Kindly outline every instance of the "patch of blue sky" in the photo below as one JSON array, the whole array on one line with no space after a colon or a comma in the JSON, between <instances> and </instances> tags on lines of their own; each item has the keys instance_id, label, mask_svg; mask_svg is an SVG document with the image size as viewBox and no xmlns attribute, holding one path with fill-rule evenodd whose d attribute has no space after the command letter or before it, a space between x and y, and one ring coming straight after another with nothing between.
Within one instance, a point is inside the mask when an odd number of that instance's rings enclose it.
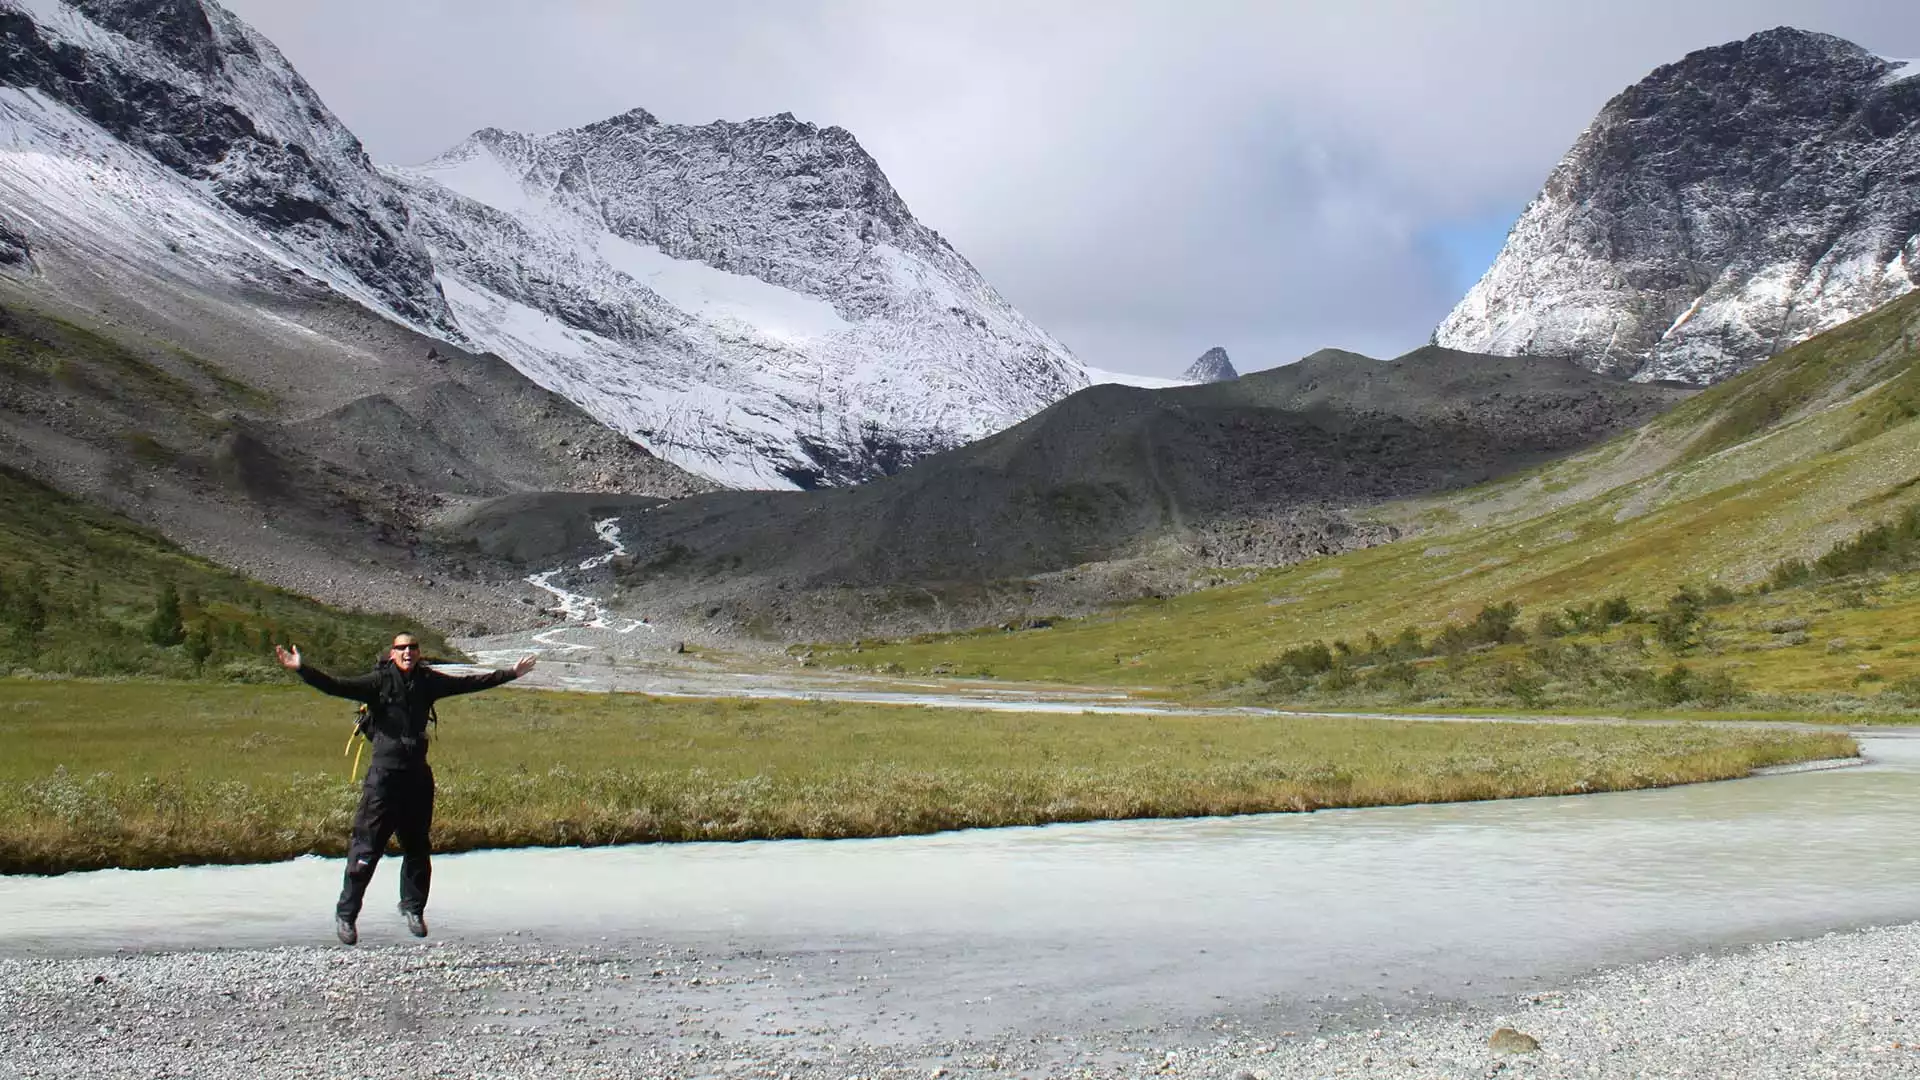
<instances>
[{"instance_id":1,"label":"patch of blue sky","mask_svg":"<svg viewBox=\"0 0 1920 1080\"><path fill-rule=\"evenodd\" d=\"M1501 210L1476 215L1433 222L1418 231L1417 242L1445 276L1446 283L1457 297L1464 296L1492 265L1518 215L1517 211Z\"/></svg>"}]
</instances>

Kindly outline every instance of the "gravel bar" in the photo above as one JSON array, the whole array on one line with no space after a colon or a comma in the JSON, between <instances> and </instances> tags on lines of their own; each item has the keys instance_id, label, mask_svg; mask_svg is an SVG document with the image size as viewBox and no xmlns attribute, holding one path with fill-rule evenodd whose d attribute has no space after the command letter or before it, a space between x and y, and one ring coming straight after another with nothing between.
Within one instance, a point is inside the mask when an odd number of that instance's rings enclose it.
<instances>
[{"instance_id":1,"label":"gravel bar","mask_svg":"<svg viewBox=\"0 0 1920 1080\"><path fill-rule=\"evenodd\" d=\"M510 938L487 944L425 944L351 949L315 947L0 960L0 1076L133 1078L510 1077L724 1077L785 1078L1153 1076L1264 1080L1292 1077L1563 1077L1920 1078L1920 923L1661 961L1600 974L1560 990L1486 1006L1437 1006L1394 1020L1382 1002L1301 1023L1297 1009L1272 1010L1293 1020L1223 1019L1175 1030L1006 1033L978 1040L929 1043L890 1038L885 1021L832 1022L828 988L798 992L808 960L743 953L712 957L668 945L552 949Z\"/></svg>"}]
</instances>

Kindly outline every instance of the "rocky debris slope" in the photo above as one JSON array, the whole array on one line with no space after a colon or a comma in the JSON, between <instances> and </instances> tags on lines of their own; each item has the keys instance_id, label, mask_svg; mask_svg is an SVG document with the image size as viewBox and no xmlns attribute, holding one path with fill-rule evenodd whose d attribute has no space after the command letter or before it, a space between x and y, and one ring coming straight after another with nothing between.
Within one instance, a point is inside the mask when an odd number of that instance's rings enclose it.
<instances>
[{"instance_id":1,"label":"rocky debris slope","mask_svg":"<svg viewBox=\"0 0 1920 1080\"><path fill-rule=\"evenodd\" d=\"M434 267L410 225L405 205L375 171L357 139L331 113L272 44L215 4L189 0L0 0L0 191L10 212L73 247L93 248L97 256L180 264L228 281L256 276L270 268L299 270L408 325L457 339L458 332L434 279Z\"/></svg>"},{"instance_id":2,"label":"rocky debris slope","mask_svg":"<svg viewBox=\"0 0 1920 1080\"><path fill-rule=\"evenodd\" d=\"M1207 350L1183 373L1182 378L1189 382L1198 384L1225 381L1239 377L1224 348L1216 346Z\"/></svg>"},{"instance_id":3,"label":"rocky debris slope","mask_svg":"<svg viewBox=\"0 0 1920 1080\"><path fill-rule=\"evenodd\" d=\"M1280 564L1393 539L1393 530L1358 525L1347 512L1384 499L1476 483L1635 426L1686 395L1687 391L1625 382L1558 361L1467 355L1429 347L1392 362L1330 352L1227 382L1158 390L1095 385L990 438L923 460L912 469L850 489L800 493L724 492L627 512L619 520L629 555L613 565L627 599L657 619L704 615L729 627L814 637L823 595L854 595L874 626L903 605L887 596L1033 577L1177 545L1182 567ZM584 552L534 549L518 521L534 516L518 505L508 514L477 510L449 526L449 541L551 565Z\"/></svg>"},{"instance_id":4,"label":"rocky debris slope","mask_svg":"<svg viewBox=\"0 0 1920 1080\"><path fill-rule=\"evenodd\" d=\"M437 343L322 290L298 306L269 300L217 303L198 290L126 270L105 281L79 275L58 251L35 255L42 272L0 277L0 463L154 529L191 551L284 588L344 607L407 611L447 628L519 626L534 616L538 593L517 581L524 571L424 540L429 523L450 507L520 491L629 491L676 497L713 486L653 457L499 361Z\"/></svg>"},{"instance_id":5,"label":"rocky debris slope","mask_svg":"<svg viewBox=\"0 0 1920 1080\"><path fill-rule=\"evenodd\" d=\"M1695 53L1657 70L1607 103L1515 225L1497 261L1434 333L1439 345L1477 352L1555 356L1635 378L1711 383L1899 296L1920 283L1920 63L1883 59L1836 37L1783 27Z\"/></svg>"},{"instance_id":6,"label":"rocky debris slope","mask_svg":"<svg viewBox=\"0 0 1920 1080\"><path fill-rule=\"evenodd\" d=\"M581 128L537 137L485 129L423 167L389 170L423 231L462 329L469 337L668 460L734 487L807 487L852 483L897 471L917 459L1000 430L1088 383L1087 373L1064 348L1018 313L945 240L915 220L876 163L846 130L803 123L789 115L700 126L669 125L636 110Z\"/></svg>"}]
</instances>

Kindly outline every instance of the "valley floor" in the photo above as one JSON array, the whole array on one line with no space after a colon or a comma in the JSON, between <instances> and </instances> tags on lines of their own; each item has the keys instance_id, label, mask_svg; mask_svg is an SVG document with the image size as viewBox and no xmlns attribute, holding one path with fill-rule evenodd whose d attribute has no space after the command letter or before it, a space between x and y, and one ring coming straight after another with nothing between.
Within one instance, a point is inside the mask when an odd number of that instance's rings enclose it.
<instances>
[{"instance_id":1,"label":"valley floor","mask_svg":"<svg viewBox=\"0 0 1920 1080\"><path fill-rule=\"evenodd\" d=\"M0 1076L25 1078L470 1076L507 1077L846 1077L1140 1076L1266 1080L1308 1076L1584 1078L1594 1077L1891 1078L1920 1075L1919 923L1672 959L1610 971L1551 990L1476 1006L1433 1006L1394 1016L1383 1003L1335 1003L1176 1030L1064 1030L931 1042L916 1041L910 1016L851 1036L831 1023L792 1021L831 995L794 980L814 958L757 954L716 956L648 946L555 950L506 938L490 944L220 951L0 961ZM1504 1026L1537 1040L1537 1050L1505 1053L1488 1045L1491 1033Z\"/></svg>"}]
</instances>

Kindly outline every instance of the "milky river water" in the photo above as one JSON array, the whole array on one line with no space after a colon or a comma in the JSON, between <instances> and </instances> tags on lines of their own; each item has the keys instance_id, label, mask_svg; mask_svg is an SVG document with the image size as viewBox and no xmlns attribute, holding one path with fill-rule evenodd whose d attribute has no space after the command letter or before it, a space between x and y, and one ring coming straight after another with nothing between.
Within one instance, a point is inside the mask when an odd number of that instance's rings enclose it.
<instances>
[{"instance_id":1,"label":"milky river water","mask_svg":"<svg viewBox=\"0 0 1920 1080\"><path fill-rule=\"evenodd\" d=\"M1086 1019L1133 1023L1243 1011L1291 1001L1467 999L1527 989L1613 963L1920 917L1920 736L1863 734L1868 765L1644 792L1235 818L1064 825L863 841L796 841L483 852L436 858L431 918L437 938L478 942L509 935L561 945L676 944L721 955L815 957L814 985L856 1007L884 980L890 1005L989 1027ZM339 860L304 859L272 865L0 878L0 956L327 943ZM362 924L363 948L407 943L391 907L398 866L389 861L377 875Z\"/></svg>"}]
</instances>

